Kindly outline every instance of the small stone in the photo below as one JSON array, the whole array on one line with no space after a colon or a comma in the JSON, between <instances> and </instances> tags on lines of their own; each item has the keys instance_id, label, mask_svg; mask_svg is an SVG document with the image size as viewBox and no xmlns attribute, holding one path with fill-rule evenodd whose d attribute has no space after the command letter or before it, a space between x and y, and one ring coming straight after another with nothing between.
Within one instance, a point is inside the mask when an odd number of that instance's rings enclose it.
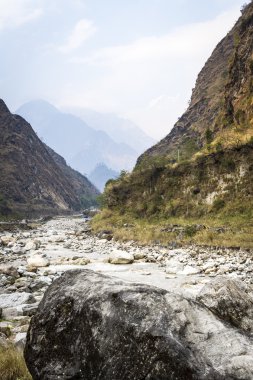
<instances>
[{"instance_id":1,"label":"small stone","mask_svg":"<svg viewBox=\"0 0 253 380\"><path fill-rule=\"evenodd\" d=\"M119 250L114 250L109 256L109 263L114 264L129 264L133 263L134 259L134 257L132 254L125 251Z\"/></svg>"}]
</instances>

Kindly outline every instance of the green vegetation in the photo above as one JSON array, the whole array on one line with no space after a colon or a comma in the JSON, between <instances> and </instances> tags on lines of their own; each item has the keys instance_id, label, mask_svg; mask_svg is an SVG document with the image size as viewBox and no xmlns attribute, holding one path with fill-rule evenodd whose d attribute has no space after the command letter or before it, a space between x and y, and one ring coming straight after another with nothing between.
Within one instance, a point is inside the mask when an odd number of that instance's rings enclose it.
<instances>
[{"instance_id":1,"label":"green vegetation","mask_svg":"<svg viewBox=\"0 0 253 380\"><path fill-rule=\"evenodd\" d=\"M6 347L0 347L0 374L1 380L33 380L26 366L23 354L14 347L11 344Z\"/></svg>"},{"instance_id":2,"label":"green vegetation","mask_svg":"<svg viewBox=\"0 0 253 380\"><path fill-rule=\"evenodd\" d=\"M205 133L206 142L208 145L212 143L213 139L213 132L209 129L211 128L208 128Z\"/></svg>"},{"instance_id":3,"label":"green vegetation","mask_svg":"<svg viewBox=\"0 0 253 380\"><path fill-rule=\"evenodd\" d=\"M94 231L106 229L112 229L115 238L122 240L133 239L141 243L150 243L158 240L166 245L175 240L178 244L189 244L190 242L198 244L253 247L253 200L252 193L253 143L248 143L247 145L206 155L199 155L196 159L162 167L136 168L132 174L126 174L121 178L109 183L102 197L102 204L103 212L94 219L92 223ZM184 229L179 234L175 231L165 233L163 228L167 224L177 224ZM199 230L196 226L201 224L207 227ZM130 228L124 228L125 224L135 226ZM217 234L215 229L220 230Z\"/></svg>"}]
</instances>

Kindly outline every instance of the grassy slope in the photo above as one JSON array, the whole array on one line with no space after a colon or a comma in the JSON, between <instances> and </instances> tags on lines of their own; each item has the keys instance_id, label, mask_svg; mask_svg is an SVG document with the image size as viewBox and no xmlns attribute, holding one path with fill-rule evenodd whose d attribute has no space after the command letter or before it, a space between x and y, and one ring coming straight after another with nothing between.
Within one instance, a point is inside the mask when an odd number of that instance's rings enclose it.
<instances>
[{"instance_id":1,"label":"grassy slope","mask_svg":"<svg viewBox=\"0 0 253 380\"><path fill-rule=\"evenodd\" d=\"M107 187L103 196L106 207L92 222L94 231L106 229L112 229L115 237L124 240L134 239L142 243L149 243L158 240L164 244L174 242L185 245L190 243L253 248L253 190L252 186L253 164L253 144L249 143L229 150L203 156L197 159L174 166L170 165L137 170L130 175L126 174L118 180L112 181ZM161 230L175 224L180 226L175 228L171 232ZM200 227L196 225L204 225L205 227ZM130 225L125 228L124 224Z\"/></svg>"}]
</instances>

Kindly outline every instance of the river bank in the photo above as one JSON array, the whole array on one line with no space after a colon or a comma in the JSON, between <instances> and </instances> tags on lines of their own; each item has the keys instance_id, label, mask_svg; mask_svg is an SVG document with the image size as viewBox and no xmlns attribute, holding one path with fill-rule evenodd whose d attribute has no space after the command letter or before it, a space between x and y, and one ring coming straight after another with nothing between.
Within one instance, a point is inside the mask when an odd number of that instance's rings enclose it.
<instances>
[{"instance_id":1,"label":"river bank","mask_svg":"<svg viewBox=\"0 0 253 380\"><path fill-rule=\"evenodd\" d=\"M132 241L125 243L118 242L103 235L99 237L92 235L89 224L82 216L77 217L59 217L37 225L35 229L24 231L18 228L14 231L1 231L0 236L0 304L1 312L0 333L20 347L24 347L26 334L31 316L34 314L43 295L48 286L66 270L82 268L84 267L102 273L109 274L128 281L137 282L155 286L178 293L193 299L200 293L202 288L215 278L222 276L243 281L245 285L250 286L253 282L252 274L253 270L253 254L251 250L238 250L190 246L186 248L170 249L161 245L145 246L139 246Z\"/></svg>"}]
</instances>

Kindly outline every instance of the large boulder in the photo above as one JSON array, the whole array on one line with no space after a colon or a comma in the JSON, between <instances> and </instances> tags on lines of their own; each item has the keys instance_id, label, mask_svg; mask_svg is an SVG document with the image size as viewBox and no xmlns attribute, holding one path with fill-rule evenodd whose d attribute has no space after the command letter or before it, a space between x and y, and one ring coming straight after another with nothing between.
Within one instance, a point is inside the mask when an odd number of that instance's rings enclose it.
<instances>
[{"instance_id":1,"label":"large boulder","mask_svg":"<svg viewBox=\"0 0 253 380\"><path fill-rule=\"evenodd\" d=\"M253 378L253 350L251 338L222 321L204 306L180 296L161 289L142 284L129 283L88 270L67 271L48 288L30 325L25 350L25 359L34 380L78 379L93 380L142 380L166 380L217 379L229 380Z\"/></svg>"},{"instance_id":2,"label":"large boulder","mask_svg":"<svg viewBox=\"0 0 253 380\"><path fill-rule=\"evenodd\" d=\"M253 333L253 288L245 285L241 280L219 276L203 287L197 297L197 300L202 303L221 318L248 333Z\"/></svg>"}]
</instances>

